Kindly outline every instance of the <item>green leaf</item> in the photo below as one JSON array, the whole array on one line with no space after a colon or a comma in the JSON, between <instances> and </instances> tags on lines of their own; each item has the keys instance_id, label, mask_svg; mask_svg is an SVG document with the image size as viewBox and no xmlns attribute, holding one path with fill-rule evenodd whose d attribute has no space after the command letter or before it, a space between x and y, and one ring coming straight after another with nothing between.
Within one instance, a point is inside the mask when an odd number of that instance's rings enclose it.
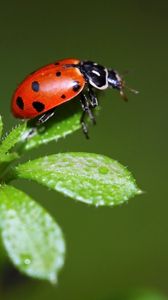
<instances>
[{"instance_id":1,"label":"green leaf","mask_svg":"<svg viewBox=\"0 0 168 300\"><path fill-rule=\"evenodd\" d=\"M12 152L14 153L1 154L0 159L0 181L3 182L8 182L8 179L10 182L10 168L9 166L11 162L19 158L19 156L16 152Z\"/></svg>"},{"instance_id":2,"label":"green leaf","mask_svg":"<svg viewBox=\"0 0 168 300\"><path fill-rule=\"evenodd\" d=\"M37 127L37 119L29 120L28 125L25 131L25 137L29 137L23 141L23 138L20 149L23 153L23 150L30 150L43 144L46 144L52 141L58 141L58 139L63 138L77 130L81 128L80 120L81 118L81 109L79 103L79 98L76 102L72 103L73 102L64 103L64 105L56 108L55 115L50 119L39 127ZM94 112L96 116L100 109L100 108L96 108ZM34 134L29 134L32 128L34 128ZM89 119L87 116L85 121L89 123ZM79 110L80 107L80 112Z\"/></svg>"},{"instance_id":3,"label":"green leaf","mask_svg":"<svg viewBox=\"0 0 168 300\"><path fill-rule=\"evenodd\" d=\"M57 140L70 134L77 130L81 127L80 122L80 120L81 112L71 113L70 115L70 109L65 115L65 112L62 116L61 112L59 116L59 111L63 109L61 108L62 109L59 108L55 119L55 116L44 124L45 128L45 130L40 132L40 130L38 130L34 136L29 139L27 139L27 141L24 146L24 149L27 150L37 147L43 144L46 144L52 141L57 141Z\"/></svg>"},{"instance_id":4,"label":"green leaf","mask_svg":"<svg viewBox=\"0 0 168 300\"><path fill-rule=\"evenodd\" d=\"M87 153L61 153L48 156L27 162L16 167L15 172L15 176L21 178L31 179L48 187L58 191L68 196L76 199L80 201L98 206L101 205L117 205L126 201L131 197L142 192L137 187L134 179L130 172L126 168L116 161L102 155Z\"/></svg>"},{"instance_id":5,"label":"green leaf","mask_svg":"<svg viewBox=\"0 0 168 300\"><path fill-rule=\"evenodd\" d=\"M0 163L5 162L10 162L14 160L19 158L19 155L15 152L11 152L13 153L1 154L0 159Z\"/></svg>"},{"instance_id":6,"label":"green leaf","mask_svg":"<svg viewBox=\"0 0 168 300\"><path fill-rule=\"evenodd\" d=\"M30 276L42 279L46 279L54 283L56 281L58 272L63 265L65 248L64 242L61 230L48 213L28 196L24 193L11 186L1 186L0 191L0 226L3 243L10 258L20 271Z\"/></svg>"},{"instance_id":7,"label":"green leaf","mask_svg":"<svg viewBox=\"0 0 168 300\"><path fill-rule=\"evenodd\" d=\"M0 138L2 135L3 127L2 116L0 114Z\"/></svg>"},{"instance_id":8,"label":"green leaf","mask_svg":"<svg viewBox=\"0 0 168 300\"><path fill-rule=\"evenodd\" d=\"M2 145L0 147L0 157L5 154L18 143L25 139L26 125L26 123L22 123L24 124L19 125L12 130L2 142Z\"/></svg>"}]
</instances>

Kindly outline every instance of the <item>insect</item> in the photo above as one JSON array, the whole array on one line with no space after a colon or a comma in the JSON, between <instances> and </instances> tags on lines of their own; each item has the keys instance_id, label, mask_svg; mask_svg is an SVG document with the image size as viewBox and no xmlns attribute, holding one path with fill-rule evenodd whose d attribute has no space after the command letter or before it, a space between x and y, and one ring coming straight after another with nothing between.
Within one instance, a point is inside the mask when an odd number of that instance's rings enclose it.
<instances>
[{"instance_id":1,"label":"insect","mask_svg":"<svg viewBox=\"0 0 168 300\"><path fill-rule=\"evenodd\" d=\"M29 119L39 116L37 123L37 125L45 122L55 114L57 106L58 106L74 98L80 94L80 101L82 110L81 119L81 123L84 134L88 139L88 131L85 119L86 115L88 115L94 125L96 123L93 110L98 104L98 100L95 93L95 89L104 90L110 87L118 90L121 96L127 101L124 91L125 83L117 71L110 69L108 69L101 65L91 61L82 61L72 58L64 59L45 66L32 73L24 79L22 83L18 87L15 92L12 99L12 112L14 116L18 118ZM135 92L137 91L131 90Z\"/></svg>"}]
</instances>

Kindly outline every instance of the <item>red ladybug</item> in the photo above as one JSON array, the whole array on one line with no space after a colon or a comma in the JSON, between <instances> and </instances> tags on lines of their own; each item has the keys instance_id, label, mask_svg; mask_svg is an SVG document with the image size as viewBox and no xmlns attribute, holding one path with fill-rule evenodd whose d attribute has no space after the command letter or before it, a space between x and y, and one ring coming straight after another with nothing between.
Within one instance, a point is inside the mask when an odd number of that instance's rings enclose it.
<instances>
[{"instance_id":1,"label":"red ladybug","mask_svg":"<svg viewBox=\"0 0 168 300\"><path fill-rule=\"evenodd\" d=\"M19 85L14 94L12 100L12 111L15 117L19 118L30 119L39 116L38 123L43 123L53 116L57 106L62 104L65 102L70 100L80 94L80 100L83 113L81 117L81 122L84 133L88 138L87 131L87 127L84 120L87 113L94 124L95 120L92 110L94 108L98 105L98 101L94 91L94 89L104 90L109 87L119 90L120 94L127 100L123 90L124 88L124 82L118 73L118 72L104 67L96 63L89 61L81 61L77 59L70 59L61 60L43 67L26 77L24 81Z\"/></svg>"}]
</instances>

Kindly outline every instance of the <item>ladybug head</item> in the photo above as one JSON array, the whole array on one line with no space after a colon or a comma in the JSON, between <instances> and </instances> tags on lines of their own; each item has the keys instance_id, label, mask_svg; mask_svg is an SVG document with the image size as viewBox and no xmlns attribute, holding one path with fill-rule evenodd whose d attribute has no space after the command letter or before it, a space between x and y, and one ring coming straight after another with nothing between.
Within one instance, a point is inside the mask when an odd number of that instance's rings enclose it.
<instances>
[{"instance_id":1,"label":"ladybug head","mask_svg":"<svg viewBox=\"0 0 168 300\"><path fill-rule=\"evenodd\" d=\"M124 92L125 85L125 81L123 79L119 74L117 71L112 70L108 70L108 83L109 87L111 87L115 89L119 90L120 94L123 98L125 100L127 100L127 97Z\"/></svg>"},{"instance_id":2,"label":"ladybug head","mask_svg":"<svg viewBox=\"0 0 168 300\"><path fill-rule=\"evenodd\" d=\"M136 94L139 92L135 90L126 86L125 83L125 81L122 76L120 76L118 72L113 70L108 70L108 86L116 89L119 90L120 94L125 101L129 100L128 99L125 93L125 89L127 89L132 92Z\"/></svg>"}]
</instances>

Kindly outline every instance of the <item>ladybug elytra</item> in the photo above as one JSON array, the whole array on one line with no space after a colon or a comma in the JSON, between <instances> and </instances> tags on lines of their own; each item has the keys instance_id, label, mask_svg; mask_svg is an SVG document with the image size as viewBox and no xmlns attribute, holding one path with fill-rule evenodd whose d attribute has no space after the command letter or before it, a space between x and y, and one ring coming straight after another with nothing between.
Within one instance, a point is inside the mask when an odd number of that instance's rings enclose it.
<instances>
[{"instance_id":1,"label":"ladybug elytra","mask_svg":"<svg viewBox=\"0 0 168 300\"><path fill-rule=\"evenodd\" d=\"M39 115L38 124L46 122L54 113L57 106L72 99L80 93L80 101L83 112L81 118L81 122L84 133L88 137L87 127L85 121L85 115L88 114L94 124L95 120L92 110L99 104L94 89L103 90L111 87L118 90L123 98L127 101L127 99L124 93L124 82L118 72L114 70L106 68L92 61L81 61L77 59L70 59L61 60L43 67L26 77L23 82L19 85L14 94L12 100L12 112L16 118L31 119Z\"/></svg>"}]
</instances>

